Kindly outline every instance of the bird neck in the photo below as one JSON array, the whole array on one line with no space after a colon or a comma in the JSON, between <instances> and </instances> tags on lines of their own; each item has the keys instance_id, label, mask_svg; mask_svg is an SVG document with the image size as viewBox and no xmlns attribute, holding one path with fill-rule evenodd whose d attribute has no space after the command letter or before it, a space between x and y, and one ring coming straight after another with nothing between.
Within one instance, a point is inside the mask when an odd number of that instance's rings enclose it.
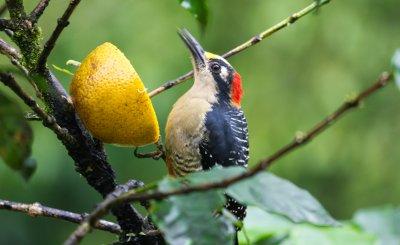
<instances>
[{"instance_id":1,"label":"bird neck","mask_svg":"<svg viewBox=\"0 0 400 245\"><path fill-rule=\"evenodd\" d=\"M195 73L195 80L193 85L189 92L194 98L202 98L213 104L216 103L235 107L240 109L243 93L242 82L240 74L236 72L232 72L229 76L228 80L229 82L224 81L218 76L214 76L208 73Z\"/></svg>"},{"instance_id":2,"label":"bird neck","mask_svg":"<svg viewBox=\"0 0 400 245\"><path fill-rule=\"evenodd\" d=\"M241 104L241 100L243 95L243 91L241 77L239 73L235 72L230 75L229 80L230 82L221 81L217 80L221 78L217 77L216 79L218 88L217 93L217 98L219 103L224 104L225 104L239 108L240 108Z\"/></svg>"}]
</instances>

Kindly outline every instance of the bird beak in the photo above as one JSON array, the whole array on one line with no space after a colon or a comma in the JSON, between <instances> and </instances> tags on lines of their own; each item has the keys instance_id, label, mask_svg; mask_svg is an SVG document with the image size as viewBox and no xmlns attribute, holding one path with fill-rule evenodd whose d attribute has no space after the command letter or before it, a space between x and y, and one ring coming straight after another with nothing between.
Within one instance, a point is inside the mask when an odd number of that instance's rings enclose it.
<instances>
[{"instance_id":1,"label":"bird beak","mask_svg":"<svg viewBox=\"0 0 400 245\"><path fill-rule=\"evenodd\" d=\"M178 33L190 51L194 61L194 67L197 71L200 67L205 67L206 63L205 53L203 49L196 39L185 29L183 29L178 31Z\"/></svg>"}]
</instances>

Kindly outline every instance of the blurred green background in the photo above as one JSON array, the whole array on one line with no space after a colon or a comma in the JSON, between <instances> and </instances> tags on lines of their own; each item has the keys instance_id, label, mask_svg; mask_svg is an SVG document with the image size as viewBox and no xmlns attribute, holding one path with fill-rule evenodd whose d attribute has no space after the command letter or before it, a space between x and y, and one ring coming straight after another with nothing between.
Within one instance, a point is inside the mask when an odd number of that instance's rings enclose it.
<instances>
[{"instance_id":1,"label":"blurred green background","mask_svg":"<svg viewBox=\"0 0 400 245\"><path fill-rule=\"evenodd\" d=\"M269 155L293 138L296 132L307 129L333 110L349 96L371 84L382 71L390 68L390 60L396 48L400 47L399 18L399 0L355 0L333 2L256 46L229 59L243 77L245 94L243 105L249 123L252 164ZM189 55L176 33L178 27L186 27L199 38L205 48L212 52L223 53L312 2L311 0L249 0L228 0L208 1L211 12L209 25L202 36L194 18L179 6L176 0L123 0L105 1L85 0L80 4L50 57L49 63L64 67L68 59L82 60L94 47L108 40L119 47L131 61L149 89L155 88L167 80L175 78L190 69ZM388 203L400 204L400 155L398 138L400 134L400 94L392 83L390 86L367 100L360 109L351 113L313 142L275 164L272 171L308 190L338 219L350 218L356 209ZM54 135L38 123L32 123L35 135L33 155L38 161L38 170L28 183L4 165L0 163L0 198L23 202L40 202L45 205L77 212L88 212L102 199L74 170L73 163ZM0 244L59 244L72 231L75 225L47 218L34 218L21 214L0 210ZM107 146L107 153L121 183L133 178L149 182L157 180L167 173L162 161L134 159L132 149ZM173 102L190 87L191 81L153 98L162 130ZM52 1L40 22L45 41L67 5L67 1ZM111 242L115 237L104 232L95 231L84 240L84 245ZM55 71L67 89L72 77ZM28 9L34 8L36 1L25 1ZM1 57L1 67L8 66L8 61ZM3 85L0 89L16 99Z\"/></svg>"}]
</instances>

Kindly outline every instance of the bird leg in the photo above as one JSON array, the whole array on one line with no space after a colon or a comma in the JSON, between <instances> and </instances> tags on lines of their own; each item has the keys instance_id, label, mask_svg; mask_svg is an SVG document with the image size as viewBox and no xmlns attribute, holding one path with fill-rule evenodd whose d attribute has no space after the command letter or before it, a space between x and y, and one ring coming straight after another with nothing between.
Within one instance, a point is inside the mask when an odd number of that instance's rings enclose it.
<instances>
[{"instance_id":1,"label":"bird leg","mask_svg":"<svg viewBox=\"0 0 400 245\"><path fill-rule=\"evenodd\" d=\"M134 149L134 153L135 157L140 158L152 158L155 160L163 159L165 162L165 152L161 139L159 141L155 143L157 150L152 152L144 153L139 153L138 151L139 147L137 147Z\"/></svg>"}]
</instances>

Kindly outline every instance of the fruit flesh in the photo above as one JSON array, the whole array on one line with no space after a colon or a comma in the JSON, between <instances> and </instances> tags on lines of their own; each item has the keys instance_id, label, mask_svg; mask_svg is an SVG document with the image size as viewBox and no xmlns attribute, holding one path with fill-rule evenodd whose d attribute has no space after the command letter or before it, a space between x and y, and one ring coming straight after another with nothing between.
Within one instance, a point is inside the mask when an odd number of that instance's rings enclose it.
<instances>
[{"instance_id":1,"label":"fruit flesh","mask_svg":"<svg viewBox=\"0 0 400 245\"><path fill-rule=\"evenodd\" d=\"M71 85L70 90L74 105L81 119L92 135L106 143L116 144L126 146L140 146L156 142L159 138L159 128L155 112L150 99L142 82L139 76L132 66L129 61L118 48L110 43L104 43L92 51L84 60L74 75Z\"/></svg>"}]
</instances>

